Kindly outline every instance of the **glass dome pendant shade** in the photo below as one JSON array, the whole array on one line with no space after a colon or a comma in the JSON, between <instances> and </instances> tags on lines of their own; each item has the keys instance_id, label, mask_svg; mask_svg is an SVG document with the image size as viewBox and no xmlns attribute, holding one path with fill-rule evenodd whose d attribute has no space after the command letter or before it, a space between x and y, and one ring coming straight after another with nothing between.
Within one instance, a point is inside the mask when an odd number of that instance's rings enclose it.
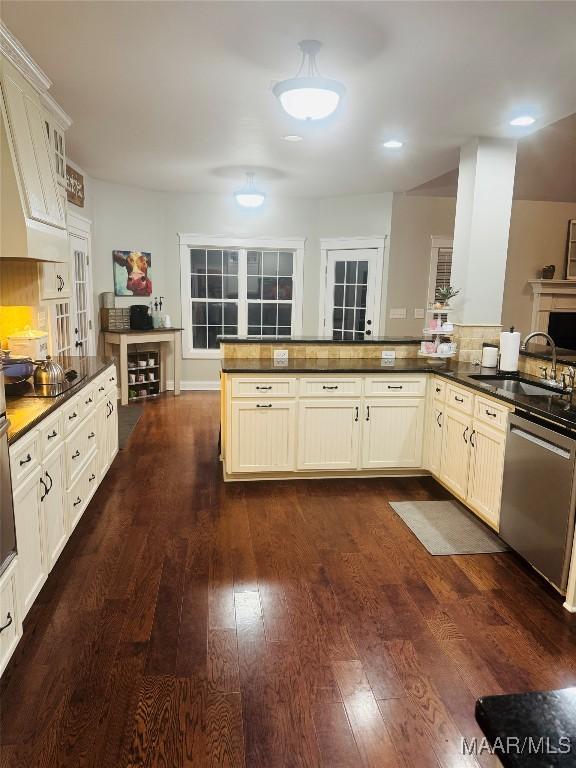
<instances>
[{"instance_id":1,"label":"glass dome pendant shade","mask_svg":"<svg viewBox=\"0 0 576 768\"><path fill-rule=\"evenodd\" d=\"M264 203L265 195L256 188L254 184L254 173L247 173L247 183L243 188L235 192L234 195L237 202L240 206L247 208L255 208L259 207Z\"/></svg>"},{"instance_id":2,"label":"glass dome pendant shade","mask_svg":"<svg viewBox=\"0 0 576 768\"><path fill-rule=\"evenodd\" d=\"M273 93L279 100L283 108L290 116L300 120L321 120L333 114L346 90L343 84L338 81L322 77L319 72L316 61L316 56L322 45L318 40L304 40L299 43L299 47L302 52L302 59L299 71L295 77L276 83L273 88Z\"/></svg>"}]
</instances>

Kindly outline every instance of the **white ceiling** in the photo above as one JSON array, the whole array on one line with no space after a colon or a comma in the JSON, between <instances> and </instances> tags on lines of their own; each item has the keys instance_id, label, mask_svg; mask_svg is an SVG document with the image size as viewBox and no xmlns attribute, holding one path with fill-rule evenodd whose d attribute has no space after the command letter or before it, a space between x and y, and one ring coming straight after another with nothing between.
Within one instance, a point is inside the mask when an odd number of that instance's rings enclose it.
<instances>
[{"instance_id":1,"label":"white ceiling","mask_svg":"<svg viewBox=\"0 0 576 768\"><path fill-rule=\"evenodd\" d=\"M311 197L410 189L455 167L460 145L475 135L512 136L508 118L518 111L536 111L542 127L576 111L576 2L91 2L19 2L4 0L1 17L55 83L51 92L75 121L69 133L69 155L93 177L160 190L229 191L242 183L244 170L255 170L261 186L271 193ZM326 124L305 126L285 115L270 90L274 81L296 74L298 40L313 37L325 43L319 62L322 74L344 81L348 92L340 112ZM401 136L407 143L399 153L386 152L379 144L389 136ZM306 140L296 144L281 141L282 134L301 132Z\"/></svg>"}]
</instances>

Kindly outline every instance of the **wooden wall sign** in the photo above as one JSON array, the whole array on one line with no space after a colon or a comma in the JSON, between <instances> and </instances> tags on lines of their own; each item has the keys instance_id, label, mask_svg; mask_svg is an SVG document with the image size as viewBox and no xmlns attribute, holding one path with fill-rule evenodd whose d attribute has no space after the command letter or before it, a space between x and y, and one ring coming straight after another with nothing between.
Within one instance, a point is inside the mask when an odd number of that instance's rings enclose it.
<instances>
[{"instance_id":1,"label":"wooden wall sign","mask_svg":"<svg viewBox=\"0 0 576 768\"><path fill-rule=\"evenodd\" d=\"M84 178L78 171L66 164L66 178L67 200L79 207L84 207L85 194L84 185Z\"/></svg>"}]
</instances>

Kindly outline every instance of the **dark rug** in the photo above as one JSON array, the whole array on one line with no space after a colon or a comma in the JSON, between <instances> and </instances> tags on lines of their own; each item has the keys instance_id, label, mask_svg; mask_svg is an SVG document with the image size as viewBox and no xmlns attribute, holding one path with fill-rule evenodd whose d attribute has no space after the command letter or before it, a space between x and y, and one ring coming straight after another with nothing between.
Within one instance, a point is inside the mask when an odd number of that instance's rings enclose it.
<instances>
[{"instance_id":1,"label":"dark rug","mask_svg":"<svg viewBox=\"0 0 576 768\"><path fill-rule=\"evenodd\" d=\"M118 420L119 442L119 449L124 449L136 425L142 414L143 407L141 405L133 404L132 405L118 406Z\"/></svg>"}]
</instances>

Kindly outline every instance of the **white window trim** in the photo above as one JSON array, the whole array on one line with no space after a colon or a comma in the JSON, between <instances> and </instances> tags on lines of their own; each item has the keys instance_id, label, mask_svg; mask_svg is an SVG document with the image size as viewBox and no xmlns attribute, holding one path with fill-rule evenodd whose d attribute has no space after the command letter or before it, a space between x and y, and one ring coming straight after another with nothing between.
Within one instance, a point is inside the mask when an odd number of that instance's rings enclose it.
<instances>
[{"instance_id":1,"label":"white window trim","mask_svg":"<svg viewBox=\"0 0 576 768\"><path fill-rule=\"evenodd\" d=\"M431 251L429 275L427 293L427 307L434 303L435 297L436 275L439 249L444 248L453 248L453 237L445 236L431 236Z\"/></svg>"},{"instance_id":2,"label":"white window trim","mask_svg":"<svg viewBox=\"0 0 576 768\"><path fill-rule=\"evenodd\" d=\"M190 275L190 259L189 252L191 248L214 248L226 250L257 250L261 249L290 250L294 252L293 299L293 333L299 336L302 332L303 302L303 273L306 238L227 236L204 235L195 233L178 233L180 253L180 270L182 325L183 330L182 341L182 358L187 359L221 359L221 350L201 350L193 349L189 279ZM244 302L239 302L238 324L240 333L247 330L247 320ZM245 277L243 266L241 271L239 263L239 284L241 277Z\"/></svg>"},{"instance_id":3,"label":"white window trim","mask_svg":"<svg viewBox=\"0 0 576 768\"><path fill-rule=\"evenodd\" d=\"M373 319L376 326L376 336L379 332L380 318L386 316L387 291L389 262L389 254L386 246L388 235L375 235L373 236L342 237L336 238L320 238L320 285L318 331L318 336L323 336L325 332L325 322L327 279L328 252L332 250L377 249L377 261L383 266L378 272L380 279L376 281L375 290L375 306L379 311L378 317ZM384 299L382 300L382 286L385 285Z\"/></svg>"}]
</instances>

